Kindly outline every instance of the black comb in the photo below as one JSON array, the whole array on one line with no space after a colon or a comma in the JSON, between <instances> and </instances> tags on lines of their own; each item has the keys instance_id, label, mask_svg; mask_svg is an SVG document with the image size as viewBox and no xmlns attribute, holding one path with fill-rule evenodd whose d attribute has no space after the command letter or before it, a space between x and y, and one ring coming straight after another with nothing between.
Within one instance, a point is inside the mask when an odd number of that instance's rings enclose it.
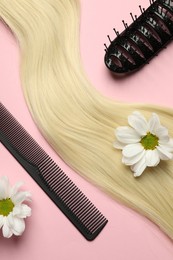
<instances>
[{"instance_id":1,"label":"black comb","mask_svg":"<svg viewBox=\"0 0 173 260\"><path fill-rule=\"evenodd\" d=\"M81 233L87 240L92 241L102 230L108 221L100 212L69 178L61 169L26 131L5 107L1 102L0 104L0 140L2 143L17 160L52 200Z\"/></svg>"},{"instance_id":2,"label":"black comb","mask_svg":"<svg viewBox=\"0 0 173 260\"><path fill-rule=\"evenodd\" d=\"M104 59L107 68L113 72L118 73L125 73L133 71L138 69L142 66L147 63L162 49L172 40L173 36L173 0L150 0L150 6L146 10L140 6L139 6L141 14L138 18L130 13L133 23L129 26L123 21L125 29L121 34L113 28L116 34L116 38L112 41L108 35L108 38L110 42L109 48L105 43L106 50L105 48L106 53Z\"/></svg>"}]
</instances>

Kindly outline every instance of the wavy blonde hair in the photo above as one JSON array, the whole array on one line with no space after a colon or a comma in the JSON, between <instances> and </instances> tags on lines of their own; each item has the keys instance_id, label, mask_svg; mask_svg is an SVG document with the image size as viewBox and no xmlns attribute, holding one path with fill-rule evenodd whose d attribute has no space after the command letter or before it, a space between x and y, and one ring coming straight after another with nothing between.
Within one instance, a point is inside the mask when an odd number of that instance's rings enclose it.
<instances>
[{"instance_id":1,"label":"wavy blonde hair","mask_svg":"<svg viewBox=\"0 0 173 260\"><path fill-rule=\"evenodd\" d=\"M150 105L134 104L124 104L110 100L102 96L88 81L83 70L81 63L79 49L79 5L78 0L0 0L0 18L6 23L18 40L21 51L21 78L23 89L27 104L38 127L47 140L68 165L111 196L144 215L159 226L173 240L173 161L161 162L156 168L148 168L140 178L134 178L129 167L124 166L121 162L121 152L113 148L114 130L117 126L127 125L127 117L132 111L137 110L143 113L148 118L152 112L156 112L160 117L162 122L170 131L173 136L173 110Z\"/></svg>"}]
</instances>

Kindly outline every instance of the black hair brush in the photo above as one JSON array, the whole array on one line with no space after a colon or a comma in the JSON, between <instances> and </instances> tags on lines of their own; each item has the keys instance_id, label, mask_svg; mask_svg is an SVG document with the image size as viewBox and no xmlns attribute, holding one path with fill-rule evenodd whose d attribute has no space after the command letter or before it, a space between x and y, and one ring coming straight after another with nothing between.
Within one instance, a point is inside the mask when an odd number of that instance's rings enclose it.
<instances>
[{"instance_id":1,"label":"black hair brush","mask_svg":"<svg viewBox=\"0 0 173 260\"><path fill-rule=\"evenodd\" d=\"M138 69L142 66L147 63L162 49L172 40L173 36L173 0L150 0L150 6L146 10L140 6L139 6L141 14L138 18L130 13L133 20L132 24L128 26L123 19L123 22L125 29L121 34L113 28L116 34L116 37L112 42L109 36L108 37L110 43L109 47L105 44L106 49L105 58L104 58L107 68L113 72L118 73L124 73L131 72Z\"/></svg>"}]
</instances>

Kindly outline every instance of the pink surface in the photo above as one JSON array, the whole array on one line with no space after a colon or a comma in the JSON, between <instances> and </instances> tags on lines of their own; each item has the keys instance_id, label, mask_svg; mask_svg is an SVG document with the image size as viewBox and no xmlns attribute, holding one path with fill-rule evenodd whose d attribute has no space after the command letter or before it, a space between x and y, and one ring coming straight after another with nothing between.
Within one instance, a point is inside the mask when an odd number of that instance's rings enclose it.
<instances>
[{"instance_id":1,"label":"pink surface","mask_svg":"<svg viewBox=\"0 0 173 260\"><path fill-rule=\"evenodd\" d=\"M66 165L55 153L45 141L38 131L30 116L23 97L22 92L19 75L19 68L20 58L18 46L14 38L4 25L0 23L0 100L13 114L38 142L70 177L95 205L99 208L104 215L108 218L109 222L99 236L92 242L86 241L82 236L64 216L61 212L51 201L1 144L0 145L0 175L7 175L12 183L22 179L25 183L25 189L30 190L33 198L32 205L32 216L26 220L26 230L22 237L8 240L0 236L0 245L1 259L6 260L28 260L49 259L70 260L68 259L83 260L89 259L96 260L127 260L131 259L136 260L172 260L173 256L173 244L157 227L148 220L114 201L95 187L88 183L80 177ZM129 12L139 14L138 5L141 4L146 8L148 4L148 0L136 0L123 2L115 0L82 0L81 14L81 54L85 70L92 84L105 95L118 100L130 102L142 102L153 103L173 107L172 97L173 95L172 85L173 47L172 43L155 58L151 62L151 63L132 76L119 79L112 77L104 65L103 61L104 51L103 43L108 41L106 35L110 34L110 38L114 38L113 27L121 31L123 28L121 20L130 21L130 17Z\"/></svg>"}]
</instances>

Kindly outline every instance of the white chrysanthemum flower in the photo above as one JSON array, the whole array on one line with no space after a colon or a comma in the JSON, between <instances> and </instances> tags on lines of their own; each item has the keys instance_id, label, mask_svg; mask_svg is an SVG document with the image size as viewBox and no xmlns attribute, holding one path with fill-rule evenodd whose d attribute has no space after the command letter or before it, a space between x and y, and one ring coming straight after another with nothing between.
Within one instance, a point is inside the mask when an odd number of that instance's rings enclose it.
<instances>
[{"instance_id":1,"label":"white chrysanthemum flower","mask_svg":"<svg viewBox=\"0 0 173 260\"><path fill-rule=\"evenodd\" d=\"M158 165L161 160L168 160L173 159L173 139L169 137L167 128L161 125L158 115L155 113L153 113L148 122L143 115L136 111L128 117L128 122L130 126L125 126L119 127L115 130L115 134L118 141L115 140L114 147L118 149L122 149L122 155L123 153L122 162L126 165L130 165L135 177L140 176L147 167L153 167Z\"/></svg>"},{"instance_id":2,"label":"white chrysanthemum flower","mask_svg":"<svg viewBox=\"0 0 173 260\"><path fill-rule=\"evenodd\" d=\"M22 234L25 229L25 223L24 218L25 218L31 215L31 208L25 204L22 203L26 200L30 200L31 195L29 192L25 191L19 191L19 189L22 185L24 183L20 182L17 183L12 187L11 188L7 177L3 176L0 180L0 229L2 226L2 232L4 237L9 238L14 234L14 235L18 236L22 235Z\"/></svg>"}]
</instances>

